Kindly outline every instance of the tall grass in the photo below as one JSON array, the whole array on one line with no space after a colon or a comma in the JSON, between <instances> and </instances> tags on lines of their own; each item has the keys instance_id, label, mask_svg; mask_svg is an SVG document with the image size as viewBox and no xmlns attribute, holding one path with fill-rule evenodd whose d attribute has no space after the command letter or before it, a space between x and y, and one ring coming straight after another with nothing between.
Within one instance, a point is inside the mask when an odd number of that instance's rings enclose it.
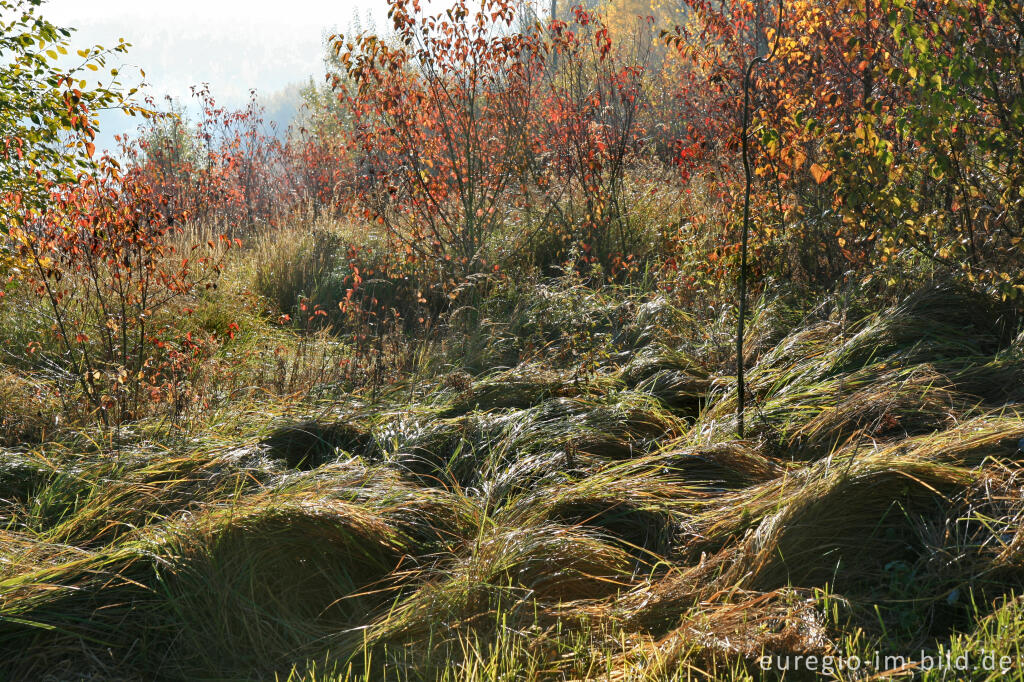
<instances>
[{"instance_id":1,"label":"tall grass","mask_svg":"<svg viewBox=\"0 0 1024 682\"><path fill-rule=\"evenodd\" d=\"M194 329L231 331L205 363L205 404L177 420L142 419L114 437L67 412L45 389L46 375L8 364L0 468L0 668L9 679L536 680L656 680L793 678L759 669L760 657L861 651L1014 652L1024 569L1020 479L1022 340L998 306L951 288L925 288L881 310L878 299L829 297L809 308L780 297L759 302L748 348L753 406L749 439L734 439L734 385L721 341L732 322L719 310L679 309L686 301L635 282L594 286L572 268L555 277L490 278L463 292L427 335L392 327L393 349L359 370L359 344L340 320L318 328L279 319L302 301L333 302L347 273L341 237L304 233L238 251L219 288L192 300Z\"/></svg>"}]
</instances>

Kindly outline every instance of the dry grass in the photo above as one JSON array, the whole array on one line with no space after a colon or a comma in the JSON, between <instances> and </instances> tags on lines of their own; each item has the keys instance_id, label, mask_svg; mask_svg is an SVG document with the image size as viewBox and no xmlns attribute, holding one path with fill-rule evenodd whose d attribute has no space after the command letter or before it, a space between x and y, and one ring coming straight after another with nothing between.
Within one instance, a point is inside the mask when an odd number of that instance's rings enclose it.
<instances>
[{"instance_id":1,"label":"dry grass","mask_svg":"<svg viewBox=\"0 0 1024 682\"><path fill-rule=\"evenodd\" d=\"M18 442L0 454L0 646L9 679L574 680L758 679L759 656L894 650L1014 651L1023 620L1016 596L1024 586L1024 508L1018 447L1024 435L1018 380L1024 371L1021 338L1004 332L997 314L950 291L926 291L887 311L855 318L827 303L794 327L794 315L769 306L758 316L751 346L752 438L733 439L731 381L709 346L719 337L656 296L584 290L572 281L528 296L507 292L480 303L478 324L510 342L482 346L472 362L518 359L474 374L450 363L451 339L440 341L437 355L381 391L305 374L318 388L285 395L256 380L257 352L235 394L184 426L142 422L110 439L84 428ZM267 342L253 320L248 349ZM268 326L291 349L303 342ZM510 313L503 327L492 321L498 310Z\"/></svg>"}]
</instances>

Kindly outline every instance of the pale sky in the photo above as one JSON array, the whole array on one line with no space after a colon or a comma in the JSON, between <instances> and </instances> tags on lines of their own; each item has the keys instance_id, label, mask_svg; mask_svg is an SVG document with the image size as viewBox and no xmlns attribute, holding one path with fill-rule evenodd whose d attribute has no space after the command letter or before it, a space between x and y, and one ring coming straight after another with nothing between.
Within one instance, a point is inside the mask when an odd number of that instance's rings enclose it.
<instances>
[{"instance_id":1,"label":"pale sky","mask_svg":"<svg viewBox=\"0 0 1024 682\"><path fill-rule=\"evenodd\" d=\"M120 36L133 45L128 54L118 59L125 65L140 67L145 71L150 93L159 98L168 93L188 104L191 86L208 81L218 102L235 107L245 104L250 87L269 97L291 84L323 77L324 36L337 31L347 31L356 21L365 29L372 20L380 30L387 26L385 0L277 0L264 2L231 0L47 0L39 13L56 25L77 29L71 38L74 48L95 44L114 45ZM98 146L110 146L113 133L135 128L132 119L103 117L104 135ZM123 69L124 82L135 85L138 69Z\"/></svg>"}]
</instances>

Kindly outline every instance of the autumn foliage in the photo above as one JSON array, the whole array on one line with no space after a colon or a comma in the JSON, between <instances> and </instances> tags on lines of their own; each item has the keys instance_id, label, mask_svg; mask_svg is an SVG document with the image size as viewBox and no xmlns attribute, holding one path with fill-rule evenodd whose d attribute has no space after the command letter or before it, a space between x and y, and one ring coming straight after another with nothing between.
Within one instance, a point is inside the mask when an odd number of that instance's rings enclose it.
<instances>
[{"instance_id":1,"label":"autumn foliage","mask_svg":"<svg viewBox=\"0 0 1024 682\"><path fill-rule=\"evenodd\" d=\"M183 216L169 211L165 198L139 169L122 172L117 164L105 156L94 175L83 177L78 183L54 189L46 210L30 217L25 227L13 230L17 257L26 269L21 282L33 290L41 318L51 322L42 332L53 336L53 345L31 343L26 352L47 362L67 375L67 389L77 383L85 400L103 422L115 424L147 414L151 405L168 404L176 414L185 408L191 398L190 381L196 362L216 340L179 331L170 312L176 309L175 303L199 288L213 286L218 270L221 251L230 244L225 237L200 244L179 240Z\"/></svg>"},{"instance_id":2,"label":"autumn foliage","mask_svg":"<svg viewBox=\"0 0 1024 682\"><path fill-rule=\"evenodd\" d=\"M311 216L359 226L344 237L314 238L307 281L263 267L259 286L282 319L347 335L359 353L370 352L383 330L435 329L501 277L529 272L575 272L592 284L656 273L659 288L693 304L731 289L737 270L744 177L739 158L744 73L753 59L777 44L772 60L754 73L751 103L751 280L755 290L769 279L784 279L815 290L853 282L892 282L909 272L940 274L1017 302L1024 286L1018 259L1024 218L1019 0L858 1L686 0L674 11L640 2L564 7L555 18L510 0L458 1L430 14L415 0L389 0L389 30L332 36L327 84L309 96L304 120L286 132L267 125L256 97L238 111L219 106L205 86L193 90L200 115L153 117L136 141L124 141L120 159L81 161L79 178L47 179L30 202L25 193L7 195L5 206L25 209L7 244L8 279L35 290L61 350L47 361L71 378L91 408L113 422L143 414L146 401L184 408L191 362L221 341L180 334L160 315L189 308L197 291L213 286L223 248L274 233ZM91 145L87 103L64 78L70 125ZM20 155L17 141L8 141L5 159Z\"/></svg>"},{"instance_id":3,"label":"autumn foliage","mask_svg":"<svg viewBox=\"0 0 1024 682\"><path fill-rule=\"evenodd\" d=\"M962 1L915 3L869 0L865 2L784 2L778 56L759 74L755 87L755 155L758 265L763 271L828 283L851 273L870 276L870 268L921 259L941 271L995 288L1003 297L1019 297L1021 281L1013 271L1020 200L1019 155L1009 151L1020 135L1018 116L1010 112L1020 103L1019 56L1013 55L1020 33L1021 5L1014 2L967 3ZM666 34L684 58L692 58L717 86L723 116L711 118L705 136L724 130L726 139L735 135L739 98L740 69L758 52L757 42L748 36L755 17L754 7L741 2L723 7L692 3L698 23ZM771 37L776 31L769 21L763 33Z\"/></svg>"}]
</instances>

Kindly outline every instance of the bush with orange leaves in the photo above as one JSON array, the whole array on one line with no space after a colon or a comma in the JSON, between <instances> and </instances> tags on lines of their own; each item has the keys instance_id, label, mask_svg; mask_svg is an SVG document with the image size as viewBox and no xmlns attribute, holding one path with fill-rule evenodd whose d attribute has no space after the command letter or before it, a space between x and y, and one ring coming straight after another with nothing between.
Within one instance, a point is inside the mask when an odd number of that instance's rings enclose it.
<instances>
[{"instance_id":1,"label":"bush with orange leaves","mask_svg":"<svg viewBox=\"0 0 1024 682\"><path fill-rule=\"evenodd\" d=\"M201 289L215 287L223 251L232 245L224 236L203 244L183 244L179 219L168 213L159 195L138 170L121 171L116 161L104 156L93 175L83 176L78 183L54 189L47 209L29 216L24 227L11 233L21 267L20 286L31 287L33 295L26 297L40 322L39 339L27 349L28 358L57 378L64 404L83 403L106 425L115 425L152 413L156 404L178 415L191 401L190 380L197 363L218 341L181 330L180 321L188 297Z\"/></svg>"}]
</instances>

